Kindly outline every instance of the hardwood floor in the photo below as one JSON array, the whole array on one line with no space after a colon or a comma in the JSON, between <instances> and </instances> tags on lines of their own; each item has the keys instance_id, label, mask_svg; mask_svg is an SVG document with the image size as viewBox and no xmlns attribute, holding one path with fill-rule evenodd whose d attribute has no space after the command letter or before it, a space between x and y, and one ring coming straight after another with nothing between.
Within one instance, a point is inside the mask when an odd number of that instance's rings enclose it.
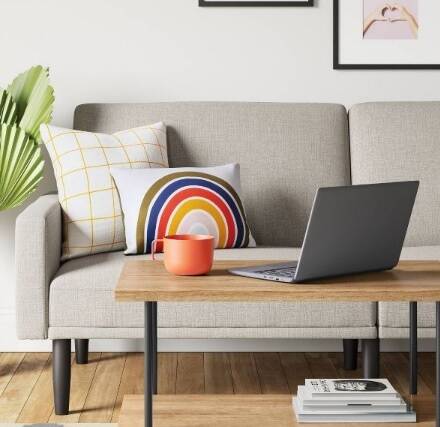
<instances>
[{"instance_id":1,"label":"hardwood floor","mask_svg":"<svg viewBox=\"0 0 440 427\"><path fill-rule=\"evenodd\" d=\"M42 423L47 422L75 423L80 422L117 422L123 396L129 394L139 394L143 392L143 356L137 353L91 353L88 365L77 365L72 354L71 413L67 416L56 416L53 411L51 361L50 353L1 353L0 358L0 422ZM342 367L342 353L163 353L159 355L158 372L159 377L158 390L160 394L293 394L306 377L361 377L361 371L344 371ZM406 395L408 390L408 359L405 353L382 353L381 363L382 374L390 379L399 392ZM433 395L435 390L434 355L429 353L419 353L419 395Z\"/></svg>"}]
</instances>

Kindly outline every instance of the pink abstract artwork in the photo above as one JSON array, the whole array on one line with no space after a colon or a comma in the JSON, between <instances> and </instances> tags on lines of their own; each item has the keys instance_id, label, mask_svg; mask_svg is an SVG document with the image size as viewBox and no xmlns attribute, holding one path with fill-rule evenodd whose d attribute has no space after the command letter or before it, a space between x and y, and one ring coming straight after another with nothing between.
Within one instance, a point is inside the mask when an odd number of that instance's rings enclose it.
<instances>
[{"instance_id":1,"label":"pink abstract artwork","mask_svg":"<svg viewBox=\"0 0 440 427\"><path fill-rule=\"evenodd\" d=\"M363 0L364 4L364 16L363 33L364 39L417 39L419 27L418 16L418 4L419 0Z\"/></svg>"}]
</instances>

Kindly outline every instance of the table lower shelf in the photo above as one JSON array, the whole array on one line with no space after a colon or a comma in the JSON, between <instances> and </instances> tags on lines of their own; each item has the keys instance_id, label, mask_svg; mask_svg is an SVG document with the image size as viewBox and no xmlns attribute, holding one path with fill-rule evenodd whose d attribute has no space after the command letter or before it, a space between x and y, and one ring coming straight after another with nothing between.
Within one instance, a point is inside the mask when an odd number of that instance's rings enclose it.
<instances>
[{"instance_id":1,"label":"table lower shelf","mask_svg":"<svg viewBox=\"0 0 440 427\"><path fill-rule=\"evenodd\" d=\"M257 426L272 427L297 427L297 423L292 408L290 395L156 395L153 402L154 427L253 427ZM119 427L143 427L143 395L128 395L124 397L119 419ZM417 426L428 427L435 426L434 396L419 396L412 399L418 415ZM408 427L412 424L398 423L382 424L383 426L402 427ZM351 425L371 427L372 423L353 423L344 425ZM325 427L345 424L320 424Z\"/></svg>"}]
</instances>

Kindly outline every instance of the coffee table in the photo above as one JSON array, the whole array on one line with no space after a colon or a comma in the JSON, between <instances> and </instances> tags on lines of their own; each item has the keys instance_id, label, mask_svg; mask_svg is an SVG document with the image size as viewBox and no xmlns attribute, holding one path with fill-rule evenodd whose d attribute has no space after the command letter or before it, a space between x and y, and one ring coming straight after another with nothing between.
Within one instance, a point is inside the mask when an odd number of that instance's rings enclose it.
<instances>
[{"instance_id":1,"label":"coffee table","mask_svg":"<svg viewBox=\"0 0 440 427\"><path fill-rule=\"evenodd\" d=\"M229 274L227 270L234 267L268 264L274 261L216 261L209 275L201 277L176 277L166 272L162 262L143 260L128 260L125 264L114 293L117 301L145 302L145 389L142 408L141 399L130 396L125 398L121 412L120 427L136 425L153 426L153 395L157 393L157 302L200 301L219 302L320 301L372 302L383 301L408 302L410 313L410 386L412 394L416 392L417 358L417 302L436 302L436 396L435 401L436 427L440 427L440 261L402 261L394 270L328 279L305 284L288 285L280 283L246 278ZM231 396L221 405L219 397L201 396L174 396L167 401L167 396L156 396L160 426L190 426L204 414L207 423L220 426L221 418L233 425L239 419L239 425L252 425L256 415L265 417L258 408L277 404L282 406L283 419L277 419L278 425L292 426L296 424L292 412L290 418L286 418L288 404L286 399L277 399L273 396L253 397ZM192 419L190 415L191 401L199 406ZM270 411L265 413L266 425L270 425ZM175 409L169 409L172 401Z\"/></svg>"}]
</instances>

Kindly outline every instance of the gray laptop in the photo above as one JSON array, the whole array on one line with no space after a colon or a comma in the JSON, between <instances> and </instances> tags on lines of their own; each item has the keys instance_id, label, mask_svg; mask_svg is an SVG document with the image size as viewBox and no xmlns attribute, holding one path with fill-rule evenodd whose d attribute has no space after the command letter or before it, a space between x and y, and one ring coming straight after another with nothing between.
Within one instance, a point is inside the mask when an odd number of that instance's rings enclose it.
<instances>
[{"instance_id":1,"label":"gray laptop","mask_svg":"<svg viewBox=\"0 0 440 427\"><path fill-rule=\"evenodd\" d=\"M359 273L392 269L398 263L419 185L418 181L324 188L317 190L298 262L291 262L254 267L230 269L231 273L248 277L290 283L304 282L316 279Z\"/></svg>"}]
</instances>

